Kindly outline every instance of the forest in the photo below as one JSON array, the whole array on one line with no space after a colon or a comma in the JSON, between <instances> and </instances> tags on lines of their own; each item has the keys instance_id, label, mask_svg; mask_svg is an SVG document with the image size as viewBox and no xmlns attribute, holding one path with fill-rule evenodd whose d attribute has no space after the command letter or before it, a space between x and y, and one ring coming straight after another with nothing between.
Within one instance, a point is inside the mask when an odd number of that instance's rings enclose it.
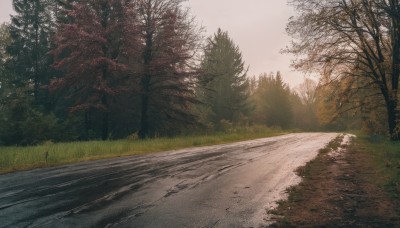
<instances>
[{"instance_id":1,"label":"forest","mask_svg":"<svg viewBox=\"0 0 400 228\"><path fill-rule=\"evenodd\" d=\"M48 141L59 142L120 139L129 137L143 139L164 136L228 131L237 127L265 126L283 129L295 129L307 131L361 129L374 134L387 134L388 123L381 97L369 96L372 90L377 90L376 85L356 94L352 92L356 85L366 86L371 83L344 76L339 80L331 80L336 72L326 64L320 81L307 77L299 86L292 88L284 81L280 72L272 72L259 75L247 75L249 67L243 58L239 46L229 37L229 32L219 28L211 37L204 37L205 32L181 0L13 0L14 14L9 22L0 26L0 145L33 145ZM288 32L302 38L299 42L307 42L311 33L301 33L303 18L292 18L288 26ZM294 45L285 51L312 58L314 53L325 49L312 50L304 45ZM351 70L355 72L367 72L369 68L361 66ZM296 67L300 68L310 66L298 61ZM392 137L396 127L389 126ZM373 107L354 104L377 104ZM313 7L305 4L296 7ZM315 66L321 62L315 59ZM359 56L353 61L361 61ZM309 24L306 28L313 30Z\"/></svg>"}]
</instances>

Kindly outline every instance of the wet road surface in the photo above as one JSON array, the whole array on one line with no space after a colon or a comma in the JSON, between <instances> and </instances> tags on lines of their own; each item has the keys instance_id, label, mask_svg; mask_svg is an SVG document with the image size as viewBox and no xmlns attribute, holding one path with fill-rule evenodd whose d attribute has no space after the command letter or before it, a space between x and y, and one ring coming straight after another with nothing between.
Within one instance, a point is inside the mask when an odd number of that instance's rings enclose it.
<instances>
[{"instance_id":1,"label":"wet road surface","mask_svg":"<svg viewBox=\"0 0 400 228\"><path fill-rule=\"evenodd\" d=\"M338 135L330 133L301 133L230 144L165 152L154 154L80 163L73 165L0 175L0 227L230 227L258 227L266 224L267 212L273 206L275 201L284 197L284 190L289 186L298 183L300 179L293 171L315 157L320 149Z\"/></svg>"}]
</instances>

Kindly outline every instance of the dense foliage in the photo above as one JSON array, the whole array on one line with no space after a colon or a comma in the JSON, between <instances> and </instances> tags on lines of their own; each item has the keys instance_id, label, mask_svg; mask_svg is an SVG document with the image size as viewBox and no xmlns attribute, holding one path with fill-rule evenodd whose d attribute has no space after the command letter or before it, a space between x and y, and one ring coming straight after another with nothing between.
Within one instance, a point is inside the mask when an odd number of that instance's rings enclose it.
<instances>
[{"instance_id":1,"label":"dense foliage","mask_svg":"<svg viewBox=\"0 0 400 228\"><path fill-rule=\"evenodd\" d=\"M197 124L197 119L192 113L190 109L191 105L198 102L194 92L194 83L195 79L198 75L198 70L196 64L196 57L200 49L201 33L201 29L197 28L192 17L189 15L189 11L182 7L183 0L139 0L138 5L139 21L141 33L141 40L145 43L141 49L140 57L142 65L140 68L137 83L140 96L139 107L140 119L138 135L141 139L158 134L167 134L167 135L179 133L181 129L192 127Z\"/></svg>"},{"instance_id":2,"label":"dense foliage","mask_svg":"<svg viewBox=\"0 0 400 228\"><path fill-rule=\"evenodd\" d=\"M208 122L209 121L218 128L222 121L237 122L249 115L250 105L248 100L249 96L249 83L247 77L247 70L244 65L239 47L235 45L226 32L219 29L213 37L209 38L205 50L204 57L201 63L201 68L202 74L199 80L200 89L198 90L198 94L201 98L202 102L206 104L207 108L203 114Z\"/></svg>"},{"instance_id":3,"label":"dense foliage","mask_svg":"<svg viewBox=\"0 0 400 228\"><path fill-rule=\"evenodd\" d=\"M254 113L254 121L271 126L278 126L283 128L287 128L291 126L293 111L290 102L290 90L288 86L284 83L281 76L279 72L275 75L277 76L272 75L268 76L265 74L259 77L257 86L254 92L254 100L256 105L256 109Z\"/></svg>"},{"instance_id":4,"label":"dense foliage","mask_svg":"<svg viewBox=\"0 0 400 228\"><path fill-rule=\"evenodd\" d=\"M322 76L321 87L325 87L322 91L326 92L325 99L331 99L322 102L332 110L332 116L335 120L340 113L344 113L350 110L358 111L359 115L363 118L369 115L365 120L373 119L373 112L386 121L387 131L392 140L400 140L398 93L400 71L399 67L400 57L400 1L382 0L333 0L329 1L309 0L292 0L291 3L297 11L297 15L290 20L286 31L295 39L288 51L298 56L295 66L299 69L307 71L316 72Z\"/></svg>"},{"instance_id":5,"label":"dense foliage","mask_svg":"<svg viewBox=\"0 0 400 228\"><path fill-rule=\"evenodd\" d=\"M290 89L279 74L249 78L246 65L238 47L225 31L219 29L210 39L204 40L202 31L181 0L35 0L31 1L13 0L15 14L11 19L11 23L0 26L0 145L24 145L37 144L47 141L73 141L99 139L142 138L208 131L222 131L253 124L287 128L316 129L315 107L317 103L315 99L303 97L300 90ZM311 85L307 92L315 93L316 88Z\"/></svg>"}]
</instances>

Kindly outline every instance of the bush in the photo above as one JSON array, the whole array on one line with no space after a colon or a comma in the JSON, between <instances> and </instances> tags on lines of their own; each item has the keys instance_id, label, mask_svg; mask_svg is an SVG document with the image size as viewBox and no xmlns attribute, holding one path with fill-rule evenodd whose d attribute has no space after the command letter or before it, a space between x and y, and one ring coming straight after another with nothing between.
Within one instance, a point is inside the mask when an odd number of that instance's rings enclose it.
<instances>
[{"instance_id":1,"label":"bush","mask_svg":"<svg viewBox=\"0 0 400 228\"><path fill-rule=\"evenodd\" d=\"M25 145L29 145L36 144L40 143L44 141L52 140L56 134L58 126L58 120L53 114L45 115L35 110L29 110L29 114L26 119L20 122L20 126L21 136L20 144Z\"/></svg>"},{"instance_id":2,"label":"bush","mask_svg":"<svg viewBox=\"0 0 400 228\"><path fill-rule=\"evenodd\" d=\"M5 145L32 145L40 143L44 141L52 140L59 127L57 118L52 114L46 115L32 108L27 100L18 100L6 106L1 107L0 124L0 144Z\"/></svg>"}]
</instances>

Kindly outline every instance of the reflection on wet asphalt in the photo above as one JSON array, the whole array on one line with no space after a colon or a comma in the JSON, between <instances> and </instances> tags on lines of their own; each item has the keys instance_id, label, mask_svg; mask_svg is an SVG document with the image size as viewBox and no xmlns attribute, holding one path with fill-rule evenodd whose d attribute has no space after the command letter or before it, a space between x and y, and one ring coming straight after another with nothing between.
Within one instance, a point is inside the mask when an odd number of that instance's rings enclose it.
<instances>
[{"instance_id":1,"label":"reflection on wet asphalt","mask_svg":"<svg viewBox=\"0 0 400 228\"><path fill-rule=\"evenodd\" d=\"M319 150L337 135L332 133L301 133L224 145L187 149L140 156L136 156L82 163L74 165L0 175L0 227L225 227L229 226L242 227L258 227L266 224L267 211L274 206L274 202L284 196L284 191L288 186L298 183L299 179L293 171L316 156Z\"/></svg>"}]
</instances>

